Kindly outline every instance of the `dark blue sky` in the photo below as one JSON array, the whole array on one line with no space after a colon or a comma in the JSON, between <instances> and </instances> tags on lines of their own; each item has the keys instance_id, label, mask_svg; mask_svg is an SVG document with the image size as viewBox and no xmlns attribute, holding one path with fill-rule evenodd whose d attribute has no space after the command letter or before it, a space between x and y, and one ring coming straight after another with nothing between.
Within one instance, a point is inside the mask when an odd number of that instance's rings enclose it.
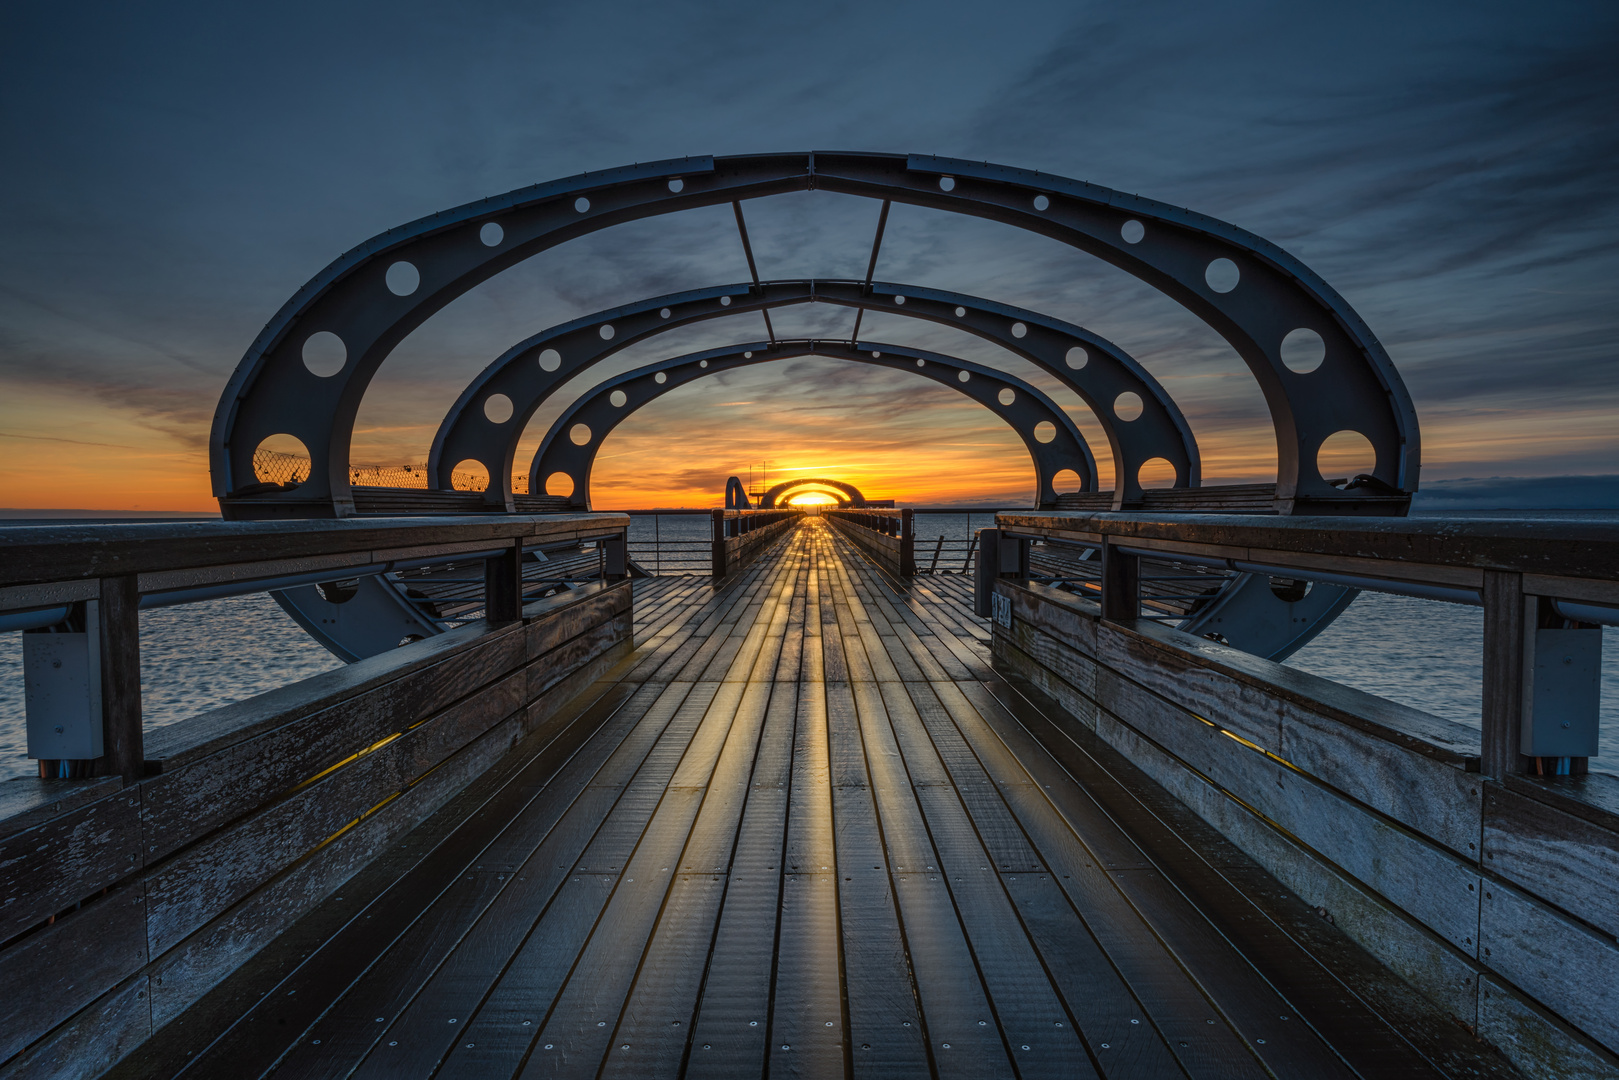
<instances>
[{"instance_id":1,"label":"dark blue sky","mask_svg":"<svg viewBox=\"0 0 1619 1080\"><path fill-rule=\"evenodd\" d=\"M1385 342L1413 392L1424 426L1426 478L1619 472L1619 252L1618 5L1593 3L687 4L67 5L11 2L0 15L0 441L35 474L83 486L109 458L128 472L183 471L204 489L206 424L231 368L282 300L336 255L380 230L451 205L577 171L687 154L840 148L959 155L1055 172L1177 203L1235 222L1294 251L1344 294ZM988 224L897 207L879 277L972 291L1087 324L1137 355L1184 405L1205 445L1209 480L1261 477L1275 463L1259 393L1229 347L1185 313L1130 278L1052 242ZM747 274L727 214L716 210L611 230L547 253L451 305L402 346L363 407L356 461L419 459L441 414L468 378L509 344L556 321L663 290L739 280ZM763 274L861 274L875 210L865 201L804 194L748 205ZM934 391L860 371L823 388L822 414L895 425L917 437L965 423ZM709 391L672 394L646 429L667 441L724 402L794 379L827 382L824 364L743 372ZM1034 373L984 345L896 320L865 330ZM614 370L674 352L759 334L719 323L633 351ZM826 332L849 318L817 307L777 322L783 332ZM741 433L717 452L746 460L768 450L769 432ZM0 505L23 505L34 488L18 482L0 491Z\"/></svg>"}]
</instances>

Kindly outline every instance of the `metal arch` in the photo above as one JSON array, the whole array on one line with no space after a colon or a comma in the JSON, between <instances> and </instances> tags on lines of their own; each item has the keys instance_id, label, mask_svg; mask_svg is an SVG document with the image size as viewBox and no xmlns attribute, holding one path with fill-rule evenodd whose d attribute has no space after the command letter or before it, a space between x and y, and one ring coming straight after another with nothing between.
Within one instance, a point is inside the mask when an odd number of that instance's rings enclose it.
<instances>
[{"instance_id":1,"label":"metal arch","mask_svg":"<svg viewBox=\"0 0 1619 1080\"><path fill-rule=\"evenodd\" d=\"M1408 394L1384 350L1353 309L1306 266L1279 248L1226 222L1086 183L1019 169L928 156L817 152L665 161L554 181L456 208L383 233L336 260L295 294L263 330L235 371L216 411L209 450L215 494L223 499L253 486L252 454L263 439L281 432L299 437L312 455L311 477L298 488L222 503L228 514L352 514L347 467L353 420L369 378L399 341L431 314L492 275L546 248L615 224L664 213L796 190L823 189L984 217L1040 233L1095 254L1175 298L1227 339L1253 371L1268 401L1278 442L1277 499L1315 511L1384 507L1370 491L1338 491L1315 468L1315 455L1329 434L1348 428L1368 437L1377 453L1373 474L1387 489L1415 492L1420 459L1417 419ZM1325 341L1325 359L1316 370L1299 375L1281 361L1282 339L1295 328L1314 330ZM329 378L312 374L300 360L305 340L320 331L335 333L347 346L343 367ZM1204 274L1217 259L1230 259L1240 272L1240 284L1223 294L1208 284ZM410 262L420 281L405 297L389 291L386 274L394 261ZM1133 244L1120 231L1133 221L1146 227ZM479 239L485 225L499 226L499 238Z\"/></svg>"},{"instance_id":2,"label":"metal arch","mask_svg":"<svg viewBox=\"0 0 1619 1080\"><path fill-rule=\"evenodd\" d=\"M748 495L740 479L734 475L727 479L725 488L724 503L726 509L751 509L751 503Z\"/></svg>"},{"instance_id":3,"label":"metal arch","mask_svg":"<svg viewBox=\"0 0 1619 1080\"><path fill-rule=\"evenodd\" d=\"M910 372L927 377L961 392L996 412L1019 434L1028 449L1036 470L1037 508L1055 505L1054 477L1063 469L1074 469L1087 489L1094 484L1095 466L1088 445L1066 414L1038 389L995 369L928 351L882 343L797 339L746 343L682 356L640 368L603 382L573 404L553 423L535 454L530 472L531 486L560 471L573 479L572 504L589 508L589 478L595 457L607 435L625 418L659 396L689 382L730 369L805 355L828 356ZM1050 422L1055 428L1053 440L1041 443L1034 431L1040 422ZM583 424L588 432L582 444L572 440L573 427ZM1004 405L997 396L1010 388L1014 401ZM623 404L613 403L615 393L624 396Z\"/></svg>"},{"instance_id":4,"label":"metal arch","mask_svg":"<svg viewBox=\"0 0 1619 1080\"><path fill-rule=\"evenodd\" d=\"M816 485L832 488L842 493L847 498L843 504L857 508L865 506L866 500L862 492L853 485L842 481L823 478L798 478L780 483L767 490L761 498L760 509L775 508L780 498L787 492L797 487Z\"/></svg>"},{"instance_id":5,"label":"metal arch","mask_svg":"<svg viewBox=\"0 0 1619 1080\"><path fill-rule=\"evenodd\" d=\"M509 486L517 445L529 418L550 395L584 369L652 335L705 320L811 302L823 302L908 316L962 329L1013 352L1043 368L1086 401L1106 433L1115 462L1114 509L1136 505L1142 497L1138 471L1151 458L1165 458L1174 467L1177 487L1198 486L1201 460L1189 423L1163 387L1121 348L1083 328L1027 310L960 293L895 284L844 280L799 279L713 287L657 297L586 316L542 331L507 350L463 391L435 435L427 469L436 487L448 490L455 467L467 458L482 463L491 477L489 502L509 506ZM509 420L490 421L483 404L498 393L513 402ZM1128 391L1142 403L1142 415L1128 422L1118 418L1114 405ZM1083 349L1088 360L1077 370L1066 359L1073 349ZM556 354L554 370L544 370L537 360L549 351Z\"/></svg>"}]
</instances>

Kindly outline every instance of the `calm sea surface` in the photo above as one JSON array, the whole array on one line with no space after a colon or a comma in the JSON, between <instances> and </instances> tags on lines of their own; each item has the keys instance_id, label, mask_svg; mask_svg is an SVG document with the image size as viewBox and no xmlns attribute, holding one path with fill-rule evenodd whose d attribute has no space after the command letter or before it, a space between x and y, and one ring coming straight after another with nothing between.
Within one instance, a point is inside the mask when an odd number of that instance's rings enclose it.
<instances>
[{"instance_id":1,"label":"calm sea surface","mask_svg":"<svg viewBox=\"0 0 1619 1080\"><path fill-rule=\"evenodd\" d=\"M259 594L141 613L143 709L148 727L159 727L342 665L306 635L267 595ZM1365 592L1326 631L1289 661L1292 666L1476 728L1480 724L1482 612L1477 608ZM26 759L20 633L0 633L0 779L35 774L34 764ZM992 524L991 515L919 515L916 526L918 562L927 566L940 534L947 536L939 567L958 569L971 531ZM1593 770L1619 774L1619 631L1604 629L1601 756L1590 763ZM683 563L706 566L709 522L704 517L635 518L631 542L683 540L694 546L663 553L666 560L684 550ZM1619 513L1594 512L1567 516L1619 522ZM636 556L651 565L645 547Z\"/></svg>"}]
</instances>

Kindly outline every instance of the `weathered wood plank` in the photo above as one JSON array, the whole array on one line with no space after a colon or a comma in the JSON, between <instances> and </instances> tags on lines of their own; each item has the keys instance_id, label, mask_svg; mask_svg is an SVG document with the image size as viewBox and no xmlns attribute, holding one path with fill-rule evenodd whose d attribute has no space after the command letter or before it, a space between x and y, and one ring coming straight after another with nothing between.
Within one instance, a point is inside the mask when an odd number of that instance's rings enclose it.
<instances>
[{"instance_id":1,"label":"weathered wood plank","mask_svg":"<svg viewBox=\"0 0 1619 1080\"><path fill-rule=\"evenodd\" d=\"M123 980L134 975L146 961L144 896L138 882L120 887L0 951L0 996L0 1061L7 1060Z\"/></svg>"},{"instance_id":2,"label":"weathered wood plank","mask_svg":"<svg viewBox=\"0 0 1619 1080\"><path fill-rule=\"evenodd\" d=\"M1502 881L1490 881L1485 886L1480 918L1481 956L1483 963L1612 1052L1619 1051L1619 949L1609 936L1598 934Z\"/></svg>"},{"instance_id":3,"label":"weathered wood plank","mask_svg":"<svg viewBox=\"0 0 1619 1080\"><path fill-rule=\"evenodd\" d=\"M136 974L128 979L21 1054L0 1066L0 1078L7 1080L87 1080L102 1073L150 1035L153 1027L148 1001L148 980L144 974Z\"/></svg>"},{"instance_id":4,"label":"weathered wood plank","mask_svg":"<svg viewBox=\"0 0 1619 1080\"><path fill-rule=\"evenodd\" d=\"M120 790L0 840L0 942L10 938L136 872L140 866L140 788Z\"/></svg>"},{"instance_id":5,"label":"weathered wood plank","mask_svg":"<svg viewBox=\"0 0 1619 1080\"><path fill-rule=\"evenodd\" d=\"M1486 797L1483 840L1485 870L1612 935L1619 934L1619 835L1598 825L1501 786L1491 784Z\"/></svg>"}]
</instances>

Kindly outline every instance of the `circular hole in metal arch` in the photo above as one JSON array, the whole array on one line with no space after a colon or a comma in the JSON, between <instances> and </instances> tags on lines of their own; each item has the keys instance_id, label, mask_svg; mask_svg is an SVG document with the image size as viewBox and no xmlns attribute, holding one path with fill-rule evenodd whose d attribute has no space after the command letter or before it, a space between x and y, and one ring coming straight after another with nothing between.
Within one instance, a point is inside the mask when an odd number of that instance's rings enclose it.
<instances>
[{"instance_id":1,"label":"circular hole in metal arch","mask_svg":"<svg viewBox=\"0 0 1619 1080\"><path fill-rule=\"evenodd\" d=\"M455 490L466 491L487 491L490 483L490 472L483 462L469 458L457 463L452 470L451 476L452 486Z\"/></svg>"},{"instance_id":2,"label":"circular hole in metal arch","mask_svg":"<svg viewBox=\"0 0 1619 1080\"><path fill-rule=\"evenodd\" d=\"M621 390L614 389L609 396L610 403L615 407L622 408L627 404L628 399L626 394Z\"/></svg>"},{"instance_id":3,"label":"circular hole in metal arch","mask_svg":"<svg viewBox=\"0 0 1619 1080\"><path fill-rule=\"evenodd\" d=\"M965 369L958 372L958 380L963 383L965 383L969 381L971 377L971 373Z\"/></svg>"},{"instance_id":4,"label":"circular hole in metal arch","mask_svg":"<svg viewBox=\"0 0 1619 1080\"><path fill-rule=\"evenodd\" d=\"M955 308L955 314L958 318L966 316L966 309L960 305Z\"/></svg>"},{"instance_id":5,"label":"circular hole in metal arch","mask_svg":"<svg viewBox=\"0 0 1619 1080\"><path fill-rule=\"evenodd\" d=\"M1281 360L1290 371L1299 374L1305 374L1316 370L1324 361L1326 353L1325 343L1320 334L1309 328L1297 328L1287 334L1282 340L1279 351Z\"/></svg>"},{"instance_id":6,"label":"circular hole in metal arch","mask_svg":"<svg viewBox=\"0 0 1619 1080\"><path fill-rule=\"evenodd\" d=\"M1145 226L1139 221L1132 219L1123 223L1121 230L1121 236L1127 243L1134 244L1138 243L1143 239L1145 232Z\"/></svg>"},{"instance_id":7,"label":"circular hole in metal arch","mask_svg":"<svg viewBox=\"0 0 1619 1080\"><path fill-rule=\"evenodd\" d=\"M729 296L724 296L720 298L720 305L724 307L732 306L732 298Z\"/></svg>"},{"instance_id":8,"label":"circular hole in metal arch","mask_svg":"<svg viewBox=\"0 0 1619 1080\"><path fill-rule=\"evenodd\" d=\"M254 478L261 483L278 483L296 485L307 480L311 469L310 454L305 444L298 438L289 434L283 433L272 435L261 441L255 450L253 465Z\"/></svg>"},{"instance_id":9,"label":"circular hole in metal arch","mask_svg":"<svg viewBox=\"0 0 1619 1080\"><path fill-rule=\"evenodd\" d=\"M486 398L483 405L483 410L487 419L496 424L502 424L510 420L514 413L514 405L510 397L502 393L493 393Z\"/></svg>"},{"instance_id":10,"label":"circular hole in metal arch","mask_svg":"<svg viewBox=\"0 0 1619 1080\"><path fill-rule=\"evenodd\" d=\"M1081 488L1081 478L1075 470L1069 469L1062 469L1052 479L1053 489L1059 493L1078 492Z\"/></svg>"},{"instance_id":11,"label":"circular hole in metal arch","mask_svg":"<svg viewBox=\"0 0 1619 1080\"><path fill-rule=\"evenodd\" d=\"M610 324L603 324L599 329L599 336L604 340L611 340L615 333L615 328Z\"/></svg>"},{"instance_id":12,"label":"circular hole in metal arch","mask_svg":"<svg viewBox=\"0 0 1619 1080\"><path fill-rule=\"evenodd\" d=\"M569 437L571 442L578 446L584 446L589 444L592 438L592 431L588 425L581 423L576 423L569 429Z\"/></svg>"},{"instance_id":13,"label":"circular hole in metal arch","mask_svg":"<svg viewBox=\"0 0 1619 1080\"><path fill-rule=\"evenodd\" d=\"M1172 463L1162 457L1153 457L1144 462L1138 470L1137 476L1138 482L1143 489L1147 490L1172 488L1176 480L1176 470Z\"/></svg>"},{"instance_id":14,"label":"circular hole in metal arch","mask_svg":"<svg viewBox=\"0 0 1619 1080\"><path fill-rule=\"evenodd\" d=\"M1317 470L1323 479L1348 479L1361 474L1373 474L1377 463L1375 448L1368 438L1359 432L1346 429L1334 433L1324 440L1316 455Z\"/></svg>"},{"instance_id":15,"label":"circular hole in metal arch","mask_svg":"<svg viewBox=\"0 0 1619 1080\"><path fill-rule=\"evenodd\" d=\"M1050 421L1040 421L1033 427L1033 435L1037 442L1047 444L1055 440L1057 432L1055 424Z\"/></svg>"},{"instance_id":16,"label":"circular hole in metal arch","mask_svg":"<svg viewBox=\"0 0 1619 1080\"><path fill-rule=\"evenodd\" d=\"M1065 355L1065 360L1068 367L1074 370L1082 370L1088 363L1088 351L1081 346L1075 346L1068 349Z\"/></svg>"},{"instance_id":17,"label":"circular hole in metal arch","mask_svg":"<svg viewBox=\"0 0 1619 1080\"><path fill-rule=\"evenodd\" d=\"M684 184L682 179L675 178L668 181L667 185L668 189L671 193L679 193L683 190Z\"/></svg>"},{"instance_id":18,"label":"circular hole in metal arch","mask_svg":"<svg viewBox=\"0 0 1619 1080\"><path fill-rule=\"evenodd\" d=\"M668 378L666 372L659 371L654 376L654 381L661 385L666 383Z\"/></svg>"},{"instance_id":19,"label":"circular hole in metal arch","mask_svg":"<svg viewBox=\"0 0 1619 1080\"><path fill-rule=\"evenodd\" d=\"M667 319L671 317L672 313L671 308L665 307L660 310L660 318Z\"/></svg>"},{"instance_id":20,"label":"circular hole in metal arch","mask_svg":"<svg viewBox=\"0 0 1619 1080\"><path fill-rule=\"evenodd\" d=\"M953 191L956 185L955 178L948 176L941 176L939 180L939 186L941 190L948 192Z\"/></svg>"},{"instance_id":21,"label":"circular hole in metal arch","mask_svg":"<svg viewBox=\"0 0 1619 1080\"><path fill-rule=\"evenodd\" d=\"M504 229L500 224L491 221L483 224L479 231L479 239L485 246L492 247L498 246L504 240Z\"/></svg>"},{"instance_id":22,"label":"circular hole in metal arch","mask_svg":"<svg viewBox=\"0 0 1619 1080\"><path fill-rule=\"evenodd\" d=\"M575 483L572 476L564 472L555 472L546 477L544 484L544 493L553 496L567 497L573 494L575 487Z\"/></svg>"},{"instance_id":23,"label":"circular hole in metal arch","mask_svg":"<svg viewBox=\"0 0 1619 1080\"><path fill-rule=\"evenodd\" d=\"M1038 211L1044 211L1049 208L1050 202L1047 196L1043 195L1037 195L1033 201L1034 208Z\"/></svg>"},{"instance_id":24,"label":"circular hole in metal arch","mask_svg":"<svg viewBox=\"0 0 1619 1080\"><path fill-rule=\"evenodd\" d=\"M1310 580L1276 577L1269 577L1270 591L1280 600L1288 604L1296 603L1304 599L1311 590L1313 584Z\"/></svg>"},{"instance_id":25,"label":"circular hole in metal arch","mask_svg":"<svg viewBox=\"0 0 1619 1080\"><path fill-rule=\"evenodd\" d=\"M1139 418L1145 409L1142 397L1133 391L1125 391L1118 395L1113 404L1113 410L1115 415L1119 420L1128 422Z\"/></svg>"},{"instance_id":26,"label":"circular hole in metal arch","mask_svg":"<svg viewBox=\"0 0 1619 1080\"><path fill-rule=\"evenodd\" d=\"M591 204L588 198L581 196L575 200L574 205L575 212L584 213L590 209Z\"/></svg>"},{"instance_id":27,"label":"circular hole in metal arch","mask_svg":"<svg viewBox=\"0 0 1619 1080\"><path fill-rule=\"evenodd\" d=\"M1027 326L1021 322L1014 322L1011 327L1011 332L1014 337L1020 339L1026 336L1027 332Z\"/></svg>"},{"instance_id":28,"label":"circular hole in metal arch","mask_svg":"<svg viewBox=\"0 0 1619 1080\"><path fill-rule=\"evenodd\" d=\"M709 361L705 359L699 362L699 367L705 369L709 366ZM747 356L751 356L751 353L748 353Z\"/></svg>"},{"instance_id":29,"label":"circular hole in metal arch","mask_svg":"<svg viewBox=\"0 0 1619 1080\"><path fill-rule=\"evenodd\" d=\"M561 356L557 350L548 348L542 351L538 357L538 363L542 370L549 372L558 370L561 363Z\"/></svg>"},{"instance_id":30,"label":"circular hole in metal arch","mask_svg":"<svg viewBox=\"0 0 1619 1080\"><path fill-rule=\"evenodd\" d=\"M390 292L397 296L402 297L412 295L420 286L420 274L416 267L408 261L397 261L390 265L385 274L385 283Z\"/></svg>"},{"instance_id":31,"label":"circular hole in metal arch","mask_svg":"<svg viewBox=\"0 0 1619 1080\"><path fill-rule=\"evenodd\" d=\"M1213 291L1223 294L1228 293L1236 288L1240 280L1240 270L1232 260L1225 258L1218 258L1209 263L1205 271L1205 281Z\"/></svg>"},{"instance_id":32,"label":"circular hole in metal arch","mask_svg":"<svg viewBox=\"0 0 1619 1080\"><path fill-rule=\"evenodd\" d=\"M305 339L300 351L304 365L314 375L325 378L337 375L345 367L347 356L346 345L337 334L327 331L317 331Z\"/></svg>"},{"instance_id":33,"label":"circular hole in metal arch","mask_svg":"<svg viewBox=\"0 0 1619 1080\"><path fill-rule=\"evenodd\" d=\"M1010 406L1016 401L1016 392L1009 387L1004 387L997 393L997 400L1004 406Z\"/></svg>"},{"instance_id":34,"label":"circular hole in metal arch","mask_svg":"<svg viewBox=\"0 0 1619 1080\"><path fill-rule=\"evenodd\" d=\"M896 295L893 302L897 305L903 306L906 302L906 297L903 295Z\"/></svg>"}]
</instances>

